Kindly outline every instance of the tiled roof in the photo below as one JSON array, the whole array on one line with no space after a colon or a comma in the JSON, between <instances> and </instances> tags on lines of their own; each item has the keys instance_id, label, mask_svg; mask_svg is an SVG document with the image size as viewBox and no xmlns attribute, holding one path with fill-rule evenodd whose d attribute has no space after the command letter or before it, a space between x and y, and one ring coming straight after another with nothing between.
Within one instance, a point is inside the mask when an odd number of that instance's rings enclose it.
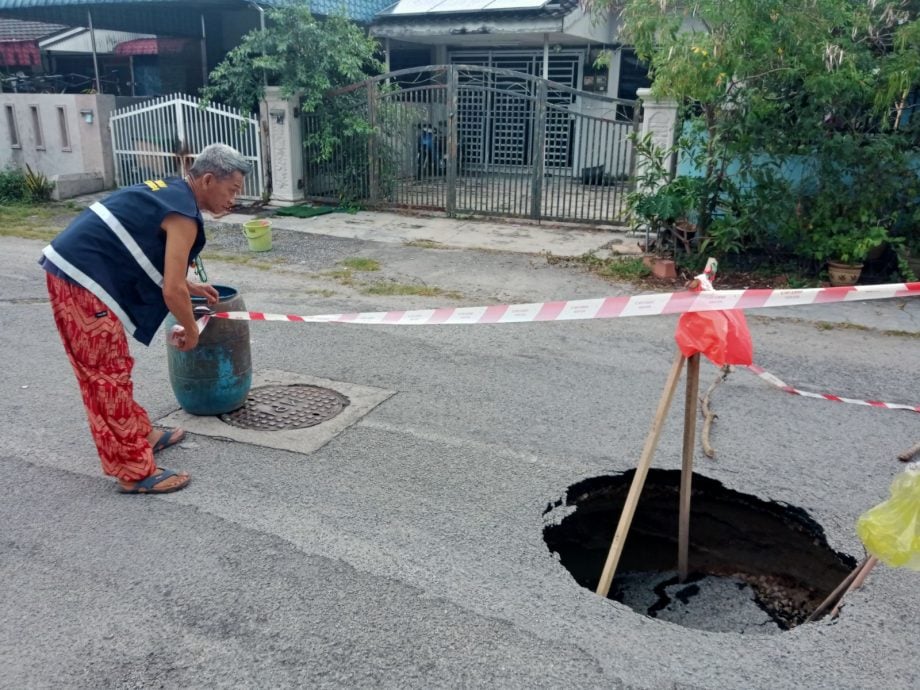
<instances>
[{"instance_id":1,"label":"tiled roof","mask_svg":"<svg viewBox=\"0 0 920 690\"><path fill-rule=\"evenodd\" d=\"M353 20L361 22L369 22L377 12L392 4L392 0L311 0L310 5L311 11L315 14L327 15L339 12L344 5L347 16Z\"/></svg>"},{"instance_id":2,"label":"tiled roof","mask_svg":"<svg viewBox=\"0 0 920 690\"><path fill-rule=\"evenodd\" d=\"M66 26L30 21L24 21L13 19L8 19L0 18L0 41L4 42L11 41L32 41L37 40L66 29Z\"/></svg>"}]
</instances>

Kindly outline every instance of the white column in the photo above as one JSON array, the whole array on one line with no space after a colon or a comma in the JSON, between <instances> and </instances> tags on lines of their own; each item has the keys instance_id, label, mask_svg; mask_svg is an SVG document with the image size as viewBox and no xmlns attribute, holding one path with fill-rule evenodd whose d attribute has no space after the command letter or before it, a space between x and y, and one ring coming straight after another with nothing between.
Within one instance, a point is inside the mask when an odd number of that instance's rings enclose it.
<instances>
[{"instance_id":1,"label":"white column","mask_svg":"<svg viewBox=\"0 0 920 690\"><path fill-rule=\"evenodd\" d=\"M549 79L549 33L543 33L543 52L542 75L544 81Z\"/></svg>"},{"instance_id":2,"label":"white column","mask_svg":"<svg viewBox=\"0 0 920 690\"><path fill-rule=\"evenodd\" d=\"M642 104L643 112L643 118L640 128L640 138L644 138L646 134L651 133L652 142L658 147L669 150L673 147L676 139L678 105L675 100L659 98L652 94L650 89L643 88L638 90L637 95ZM675 163L673 152L665 159L665 165L668 170L672 170ZM641 168L645 162L640 158L637 162L637 167ZM653 190L638 190L642 191L655 191Z\"/></svg>"},{"instance_id":3,"label":"white column","mask_svg":"<svg viewBox=\"0 0 920 690\"><path fill-rule=\"evenodd\" d=\"M305 199L305 189L302 126L299 94L289 99L282 98L279 87L267 87L261 115L268 128L271 165L272 185L271 204L285 206L297 204Z\"/></svg>"},{"instance_id":4,"label":"white column","mask_svg":"<svg viewBox=\"0 0 920 690\"><path fill-rule=\"evenodd\" d=\"M434 64L447 64L448 60L448 52L447 45L439 44L434 47Z\"/></svg>"}]
</instances>

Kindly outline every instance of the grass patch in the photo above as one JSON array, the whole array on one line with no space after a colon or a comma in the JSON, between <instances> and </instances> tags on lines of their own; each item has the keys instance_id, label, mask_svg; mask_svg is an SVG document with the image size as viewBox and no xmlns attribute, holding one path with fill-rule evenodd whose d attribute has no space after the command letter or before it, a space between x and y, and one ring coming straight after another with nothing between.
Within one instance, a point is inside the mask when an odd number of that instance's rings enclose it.
<instances>
[{"instance_id":1,"label":"grass patch","mask_svg":"<svg viewBox=\"0 0 920 690\"><path fill-rule=\"evenodd\" d=\"M345 268L319 273L320 277L326 278L330 278L345 286L354 286L354 272L350 269Z\"/></svg>"},{"instance_id":2,"label":"grass patch","mask_svg":"<svg viewBox=\"0 0 920 690\"><path fill-rule=\"evenodd\" d=\"M865 332L888 337L897 337L915 339L920 339L920 332L915 332L892 329L876 329L860 324L844 322L813 321L796 317L772 317L756 314L750 314L747 318L751 321L767 324L768 323L783 322L811 326L820 331L831 331L835 330Z\"/></svg>"},{"instance_id":3,"label":"grass patch","mask_svg":"<svg viewBox=\"0 0 920 690\"><path fill-rule=\"evenodd\" d=\"M376 260L358 257L351 257L340 262L341 265L350 270L362 272L371 272L380 270L380 263Z\"/></svg>"},{"instance_id":4,"label":"grass patch","mask_svg":"<svg viewBox=\"0 0 920 690\"><path fill-rule=\"evenodd\" d=\"M642 259L638 257L617 257L604 260L600 260L600 264L596 268L592 267L600 276L613 279L627 281L632 281L644 278L650 276L652 273L651 269L643 263Z\"/></svg>"},{"instance_id":5,"label":"grass patch","mask_svg":"<svg viewBox=\"0 0 920 690\"><path fill-rule=\"evenodd\" d=\"M48 241L57 236L77 213L77 209L73 203L51 203L47 204L5 204L0 207L0 236L15 237Z\"/></svg>"},{"instance_id":6,"label":"grass patch","mask_svg":"<svg viewBox=\"0 0 920 690\"><path fill-rule=\"evenodd\" d=\"M277 262L270 262L245 255L216 252L209 252L207 251L202 253L202 258L209 261L210 260L239 265L243 265L260 270L270 270L277 267L277 263L283 263L283 259L278 258Z\"/></svg>"},{"instance_id":7,"label":"grass patch","mask_svg":"<svg viewBox=\"0 0 920 690\"><path fill-rule=\"evenodd\" d=\"M351 257L338 263L343 267L331 271L327 271L319 274L321 277L333 279L341 285L350 287L355 285L355 272L371 272L380 270L380 263L376 260L357 257Z\"/></svg>"},{"instance_id":8,"label":"grass patch","mask_svg":"<svg viewBox=\"0 0 920 690\"><path fill-rule=\"evenodd\" d=\"M409 247L428 249L437 249L445 247L443 243L432 240L424 239L414 240L404 242L404 246Z\"/></svg>"},{"instance_id":9,"label":"grass patch","mask_svg":"<svg viewBox=\"0 0 920 690\"><path fill-rule=\"evenodd\" d=\"M436 297L443 297L451 299L458 299L463 298L461 294L455 291L445 291L438 287L414 284L407 284L392 282L381 282L362 286L360 291L364 294L380 296L413 296Z\"/></svg>"},{"instance_id":10,"label":"grass patch","mask_svg":"<svg viewBox=\"0 0 920 690\"><path fill-rule=\"evenodd\" d=\"M644 264L641 257L631 256L614 256L604 259L597 257L592 251L577 257L563 257L541 252L545 257L548 263L552 265L580 265L604 278L625 281L639 281L652 275L651 269Z\"/></svg>"}]
</instances>

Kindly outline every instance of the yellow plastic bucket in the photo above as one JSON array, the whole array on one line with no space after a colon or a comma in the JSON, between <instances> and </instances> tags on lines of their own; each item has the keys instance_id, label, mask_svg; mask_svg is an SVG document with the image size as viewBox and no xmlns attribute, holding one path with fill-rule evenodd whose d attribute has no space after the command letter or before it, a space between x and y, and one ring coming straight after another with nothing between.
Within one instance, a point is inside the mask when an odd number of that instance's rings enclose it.
<instances>
[{"instance_id":1,"label":"yellow plastic bucket","mask_svg":"<svg viewBox=\"0 0 920 690\"><path fill-rule=\"evenodd\" d=\"M271 251L272 247L271 220L263 219L258 219L245 222L243 228L244 236L247 238L250 250L257 252Z\"/></svg>"}]
</instances>

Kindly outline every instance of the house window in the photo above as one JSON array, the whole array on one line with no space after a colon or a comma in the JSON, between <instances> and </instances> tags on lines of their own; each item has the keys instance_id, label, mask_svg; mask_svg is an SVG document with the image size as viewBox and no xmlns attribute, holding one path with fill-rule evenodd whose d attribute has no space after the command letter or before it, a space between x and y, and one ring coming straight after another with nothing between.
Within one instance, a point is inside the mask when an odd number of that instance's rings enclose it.
<instances>
[{"instance_id":1,"label":"house window","mask_svg":"<svg viewBox=\"0 0 920 690\"><path fill-rule=\"evenodd\" d=\"M12 148L21 148L21 144L13 105L6 105L5 110L10 142Z\"/></svg>"},{"instance_id":2,"label":"house window","mask_svg":"<svg viewBox=\"0 0 920 690\"><path fill-rule=\"evenodd\" d=\"M72 151L68 127L66 110L64 106L58 106L57 109L58 119L62 149L64 151Z\"/></svg>"},{"instance_id":3,"label":"house window","mask_svg":"<svg viewBox=\"0 0 920 690\"><path fill-rule=\"evenodd\" d=\"M606 95L608 87L608 77L610 70L610 60L609 51L605 49L591 49L588 54L588 58L583 67L582 88L583 91L599 93ZM598 61L603 57L607 58L598 65Z\"/></svg>"},{"instance_id":4,"label":"house window","mask_svg":"<svg viewBox=\"0 0 920 690\"><path fill-rule=\"evenodd\" d=\"M43 134L39 114L38 106L32 105L30 109L32 121L34 137L36 149L45 149Z\"/></svg>"},{"instance_id":5,"label":"house window","mask_svg":"<svg viewBox=\"0 0 920 690\"><path fill-rule=\"evenodd\" d=\"M622 99L633 100L637 99L637 89L646 88L651 85L651 80L648 75L648 66L640 61L634 50L622 49L621 56L618 97Z\"/></svg>"}]
</instances>

